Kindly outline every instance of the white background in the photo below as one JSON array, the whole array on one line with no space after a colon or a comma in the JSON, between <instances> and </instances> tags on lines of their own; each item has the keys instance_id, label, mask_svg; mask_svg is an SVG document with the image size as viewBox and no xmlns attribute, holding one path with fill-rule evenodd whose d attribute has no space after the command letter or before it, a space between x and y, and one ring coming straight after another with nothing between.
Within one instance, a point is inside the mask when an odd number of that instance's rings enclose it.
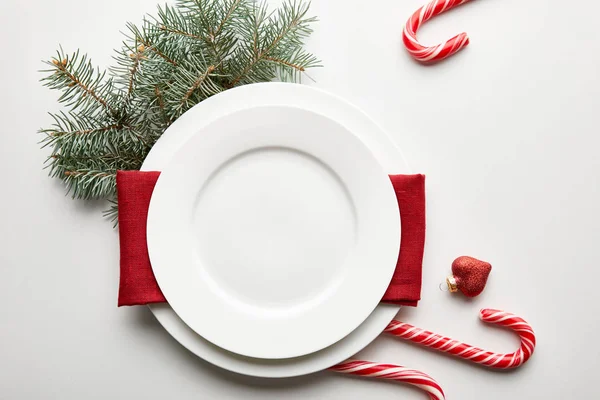
<instances>
[{"instance_id":1,"label":"white background","mask_svg":"<svg viewBox=\"0 0 600 400\"><path fill-rule=\"evenodd\" d=\"M472 37L470 46L446 62L428 67L415 64L401 47L401 26L423 0L334 1L315 0L310 11L321 19L308 46L323 60L324 68L310 73L318 86L343 96L361 107L394 136L414 170L428 175L428 230L424 264L423 297L418 309L402 310L399 319L496 351L513 352L519 340L510 333L484 326L476 319L480 307L500 308L521 315L533 325L539 340L535 355L524 367L506 374L490 371L387 337L380 338L359 355L362 359L400 364L423 370L438 380L450 399L572 399L597 396L593 381L599 369L597 335L600 327L599 306L600 140L597 118L600 106L600 42L599 7L595 2L544 0L477 0L432 21L419 32L422 43L434 43L465 30ZM57 109L56 94L39 85L41 59L49 59L60 43L69 52L81 47L99 66L107 66L127 21L139 22L144 13L154 11L156 0L66 0L32 1L4 0L0 3L1 79L0 171L3 175L0 234L0 399L340 399L424 399L424 394L401 385L354 379L326 372L301 378L275 381L237 376L206 364L175 342L144 307L117 308L118 266L118 236L100 215L106 204L71 201L58 181L48 179L41 167L48 152L39 150L37 129L51 124L46 112ZM495 266L484 294L471 302L438 290L455 257L465 254L488 260Z\"/></svg>"}]
</instances>

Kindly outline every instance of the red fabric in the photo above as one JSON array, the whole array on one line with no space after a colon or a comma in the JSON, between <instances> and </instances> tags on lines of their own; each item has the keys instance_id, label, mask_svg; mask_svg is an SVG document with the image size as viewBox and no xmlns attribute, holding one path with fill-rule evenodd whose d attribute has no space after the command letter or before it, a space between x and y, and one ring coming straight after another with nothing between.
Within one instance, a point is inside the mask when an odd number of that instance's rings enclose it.
<instances>
[{"instance_id":1,"label":"red fabric","mask_svg":"<svg viewBox=\"0 0 600 400\"><path fill-rule=\"evenodd\" d=\"M119 211L120 259L120 281L118 305L122 306L158 303L166 301L155 279L151 266L147 249L146 232L148 209L153 189L161 172L117 171L117 190ZM420 299L422 262L425 232L425 175L390 175L397 197L401 218L401 228L402 236L399 257L394 275L382 301L400 305L415 306Z\"/></svg>"},{"instance_id":2,"label":"red fabric","mask_svg":"<svg viewBox=\"0 0 600 400\"><path fill-rule=\"evenodd\" d=\"M395 190L401 217L401 241L400 250L395 272L388 288L381 301L410 306L416 306L420 296L422 277L422 263L424 247L426 222L425 215L425 175L389 175Z\"/></svg>"},{"instance_id":3,"label":"red fabric","mask_svg":"<svg viewBox=\"0 0 600 400\"><path fill-rule=\"evenodd\" d=\"M146 236L147 217L152 191L161 172L118 171L117 178L118 213L120 245L120 280L118 306L131 305L142 305L166 301L157 283L152 270L147 249Z\"/></svg>"}]
</instances>

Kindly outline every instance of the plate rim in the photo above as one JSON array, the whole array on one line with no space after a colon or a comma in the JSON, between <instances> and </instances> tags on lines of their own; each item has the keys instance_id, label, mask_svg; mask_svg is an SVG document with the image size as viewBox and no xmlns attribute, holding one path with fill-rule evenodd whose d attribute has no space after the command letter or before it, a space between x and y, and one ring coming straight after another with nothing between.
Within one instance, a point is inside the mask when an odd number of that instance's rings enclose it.
<instances>
[{"instance_id":1,"label":"plate rim","mask_svg":"<svg viewBox=\"0 0 600 400\"><path fill-rule=\"evenodd\" d=\"M202 115L213 120L228 113L225 109L235 110L258 104L289 104L314 110L321 106L327 106L327 110L342 115L349 112L353 115L355 125L364 124L369 127L369 137L361 138L368 141L367 145L378 148L378 151L371 149L390 173L409 173L410 171L401 151L388 134L360 109L338 96L317 88L299 84L270 82L246 85L231 89L209 98L192 108L194 113L188 112L174 122L153 147L142 165L141 171L160 170L160 165L168 163L171 156L186 140L180 130L192 114ZM149 305L150 310L165 329L181 344L197 356L214 365L233 372L256 377L279 378L303 375L323 370L342 361L361 350L374 340L385 328L398 312L401 306L390 304L379 304L366 321L348 336L331 346L315 353L293 359L275 360L254 359L233 354L217 347L198 335L182 322L169 305L165 303Z\"/></svg>"}]
</instances>

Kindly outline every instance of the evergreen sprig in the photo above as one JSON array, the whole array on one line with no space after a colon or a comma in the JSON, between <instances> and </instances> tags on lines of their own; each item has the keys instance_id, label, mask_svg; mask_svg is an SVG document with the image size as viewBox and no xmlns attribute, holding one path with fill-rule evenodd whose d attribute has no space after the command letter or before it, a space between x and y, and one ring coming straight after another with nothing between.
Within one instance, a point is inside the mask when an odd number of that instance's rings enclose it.
<instances>
[{"instance_id":1,"label":"evergreen sprig","mask_svg":"<svg viewBox=\"0 0 600 400\"><path fill-rule=\"evenodd\" d=\"M122 47L115 52L115 65L105 72L94 67L87 56L76 52L70 55L59 49L55 57L47 62L46 76L41 80L45 86L62 92L58 100L66 110L51 115L55 123L43 130L42 146L52 148L47 163L51 176L62 179L73 198L88 199L108 199L114 202L116 187L116 170L138 170L152 146L170 124L187 110L208 97L235 86L278 79L297 82L306 69L318 66L318 59L303 49L304 40L312 33L311 26L316 18L306 17L310 5L300 0L286 0L275 12L270 12L264 3L257 3L253 0L177 0L174 6L159 7L156 16L147 16L141 25L128 24ZM116 207L107 213L115 218Z\"/></svg>"}]
</instances>

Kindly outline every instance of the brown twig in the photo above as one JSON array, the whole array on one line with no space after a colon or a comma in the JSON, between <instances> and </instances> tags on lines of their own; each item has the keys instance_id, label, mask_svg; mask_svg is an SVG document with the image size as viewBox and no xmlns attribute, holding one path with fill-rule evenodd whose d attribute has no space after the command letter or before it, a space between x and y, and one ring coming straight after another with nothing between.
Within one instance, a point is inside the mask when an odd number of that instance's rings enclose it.
<instances>
[{"instance_id":1,"label":"brown twig","mask_svg":"<svg viewBox=\"0 0 600 400\"><path fill-rule=\"evenodd\" d=\"M163 117L164 122L168 125L172 124L172 120L167 116L165 108L163 95L158 86L155 86L155 93L157 100L159 108Z\"/></svg>"},{"instance_id":2,"label":"brown twig","mask_svg":"<svg viewBox=\"0 0 600 400\"><path fill-rule=\"evenodd\" d=\"M131 55L134 60L133 66L132 66L129 78L128 92L128 96L131 96L133 89L135 80L135 76L139 68L140 61L141 57L143 57L144 46L143 44L138 47L138 51L137 51Z\"/></svg>"},{"instance_id":3,"label":"brown twig","mask_svg":"<svg viewBox=\"0 0 600 400\"><path fill-rule=\"evenodd\" d=\"M265 56L264 59L270 61L277 63L279 63L298 70L302 72L306 71L305 70L305 68L301 66L288 62L287 61L271 57Z\"/></svg>"},{"instance_id":4,"label":"brown twig","mask_svg":"<svg viewBox=\"0 0 600 400\"><path fill-rule=\"evenodd\" d=\"M87 174L97 177L104 177L113 176L116 174L106 173L101 173L89 174L88 172L74 171L68 170L64 172L64 176L77 177L84 175L89 175Z\"/></svg>"},{"instance_id":5,"label":"brown twig","mask_svg":"<svg viewBox=\"0 0 600 400\"><path fill-rule=\"evenodd\" d=\"M119 124L109 125L109 126L98 128L84 130L65 132L54 132L49 134L54 137L59 137L70 134L79 135L85 135L93 133L107 132L111 130L125 129L131 131L131 133L143 143L146 147L150 148L151 146L143 136L135 131L135 129L129 125L121 123Z\"/></svg>"},{"instance_id":6,"label":"brown twig","mask_svg":"<svg viewBox=\"0 0 600 400\"><path fill-rule=\"evenodd\" d=\"M140 163L144 158L133 155L115 154L106 153L101 155L92 156L88 156L74 155L64 156L61 154L53 154L49 157L58 160L90 160L113 161L118 160L123 162L136 163Z\"/></svg>"},{"instance_id":7,"label":"brown twig","mask_svg":"<svg viewBox=\"0 0 600 400\"><path fill-rule=\"evenodd\" d=\"M74 131L64 132L55 132L51 133L51 136L55 137L59 137L70 134L77 135L86 135L92 133L104 132L116 129L121 129L122 127L121 125L115 124L114 125L110 125L105 127L90 129Z\"/></svg>"},{"instance_id":8,"label":"brown twig","mask_svg":"<svg viewBox=\"0 0 600 400\"><path fill-rule=\"evenodd\" d=\"M164 102L161 91L160 90L158 86L155 86L155 95L156 95L159 107L164 114Z\"/></svg>"},{"instance_id":9,"label":"brown twig","mask_svg":"<svg viewBox=\"0 0 600 400\"><path fill-rule=\"evenodd\" d=\"M200 75L186 93L181 101L181 105L185 104L189 99L194 92L199 88L209 75L209 74L213 72L216 66L210 65L204 73Z\"/></svg>"}]
</instances>

